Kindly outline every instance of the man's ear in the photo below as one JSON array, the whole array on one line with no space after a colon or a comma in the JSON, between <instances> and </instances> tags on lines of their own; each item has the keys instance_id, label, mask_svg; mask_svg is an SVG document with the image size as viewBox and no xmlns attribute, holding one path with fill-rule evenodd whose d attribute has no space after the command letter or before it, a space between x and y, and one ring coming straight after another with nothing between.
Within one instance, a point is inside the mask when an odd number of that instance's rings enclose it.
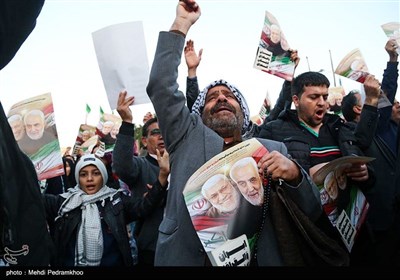
<instances>
[{"instance_id":1,"label":"man's ear","mask_svg":"<svg viewBox=\"0 0 400 280\"><path fill-rule=\"evenodd\" d=\"M297 107L299 102L299 97L297 95L293 95L292 98L293 104L294 102L295 107Z\"/></svg>"},{"instance_id":2,"label":"man's ear","mask_svg":"<svg viewBox=\"0 0 400 280\"><path fill-rule=\"evenodd\" d=\"M141 141L144 147L147 147L147 138L142 136Z\"/></svg>"}]
</instances>

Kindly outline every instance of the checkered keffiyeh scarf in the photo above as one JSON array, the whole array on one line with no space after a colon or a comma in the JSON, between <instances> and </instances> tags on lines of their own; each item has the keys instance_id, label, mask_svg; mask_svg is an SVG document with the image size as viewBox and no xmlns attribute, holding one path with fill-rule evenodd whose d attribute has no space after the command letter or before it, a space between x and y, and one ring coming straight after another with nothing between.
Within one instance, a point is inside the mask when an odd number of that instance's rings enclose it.
<instances>
[{"instance_id":1,"label":"checkered keffiyeh scarf","mask_svg":"<svg viewBox=\"0 0 400 280\"><path fill-rule=\"evenodd\" d=\"M244 97L240 91L234 86L228 83L227 81L221 79L213 82L202 90L199 94L192 108L192 112L200 116L202 115L202 113L205 103L206 96L209 89L216 86L220 85L224 85L230 89L237 99L241 107L243 113L244 119L244 121L242 129L242 134L246 134L247 131L251 128L250 124L250 120L249 118L250 112L246 101Z\"/></svg>"},{"instance_id":2,"label":"checkered keffiyeh scarf","mask_svg":"<svg viewBox=\"0 0 400 280\"><path fill-rule=\"evenodd\" d=\"M105 199L110 198L111 201L114 195L119 191L105 186L101 188L98 192L92 195L87 195L78 185L71 189L67 192L60 195L66 199L59 209L57 219L76 208L80 207L82 211L82 219L78 231L75 249L75 266L98 266L100 265L103 252L103 238L102 234L100 216L96 202L101 201L104 207Z\"/></svg>"}]
</instances>

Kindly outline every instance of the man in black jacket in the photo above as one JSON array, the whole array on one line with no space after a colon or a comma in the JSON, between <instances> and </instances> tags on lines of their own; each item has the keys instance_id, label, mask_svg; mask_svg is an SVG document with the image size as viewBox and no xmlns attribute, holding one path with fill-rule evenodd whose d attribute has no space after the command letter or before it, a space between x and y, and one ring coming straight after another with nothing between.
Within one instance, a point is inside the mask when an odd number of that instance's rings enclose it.
<instances>
[{"instance_id":1,"label":"man in black jacket","mask_svg":"<svg viewBox=\"0 0 400 280\"><path fill-rule=\"evenodd\" d=\"M292 110L288 109L280 114L277 120L263 124L260 132L259 137L284 142L288 149L289 154L311 175L325 164L333 160L343 156L354 155L363 155L356 143L356 139L352 131L339 116L332 114L327 114L328 103L327 105L328 90L330 83L328 79L322 74L317 72L305 72L296 77L293 81L292 86L292 97L296 110ZM347 176L348 186L354 186L361 190L365 190L373 184L375 179L371 168L365 164L354 164L344 170ZM345 210L349 204L350 198L350 187L340 191L337 199L325 211L331 213L330 218L333 225L335 225L337 217ZM328 205L327 197L323 187L320 191L323 205Z\"/></svg>"},{"instance_id":2,"label":"man in black jacket","mask_svg":"<svg viewBox=\"0 0 400 280\"><path fill-rule=\"evenodd\" d=\"M367 225L373 241L365 240L360 256L362 256L360 265L394 265L399 265L399 256L395 257L400 253L400 236L394 229L400 225L396 216L399 205L400 183L395 181L399 173L396 169L396 161L399 162L399 157L391 148L396 146L388 143L383 135L387 135L391 132L390 142L394 144L397 136L394 129L389 129L398 126L398 116L395 111L396 105L379 108L380 87L378 83L374 82L373 76L367 76L364 85L366 98L363 105L359 94L350 93L344 97L342 113L348 122L355 130L355 134L365 155L376 158L371 164L376 172L376 181L372 188L365 193L370 206L367 218ZM394 102L397 87L398 71L398 56L394 40L389 40L385 47L389 55L389 61L383 75L382 88L390 102ZM397 141L397 149L400 145Z\"/></svg>"}]
</instances>

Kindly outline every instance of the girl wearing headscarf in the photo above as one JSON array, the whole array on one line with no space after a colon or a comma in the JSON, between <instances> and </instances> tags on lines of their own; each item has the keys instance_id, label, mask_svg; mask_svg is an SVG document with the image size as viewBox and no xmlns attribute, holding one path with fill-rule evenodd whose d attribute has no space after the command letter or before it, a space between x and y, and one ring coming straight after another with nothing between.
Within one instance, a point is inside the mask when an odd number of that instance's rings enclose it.
<instances>
[{"instance_id":1,"label":"girl wearing headscarf","mask_svg":"<svg viewBox=\"0 0 400 280\"><path fill-rule=\"evenodd\" d=\"M108 178L106 167L102 161L92 154L82 156L76 165L75 176L77 184L74 188L70 188L67 192L56 196L52 195L45 195L45 206L49 227L54 230L52 234L57 251L54 265L61 266L132 266L133 262L129 244L129 240L126 225L151 213L158 203L166 194L167 178L169 174L169 159L168 154L158 155L158 159L160 166L160 171L158 179L149 190L146 196L139 198L131 197L118 190L110 188L105 184Z\"/></svg>"}]
</instances>

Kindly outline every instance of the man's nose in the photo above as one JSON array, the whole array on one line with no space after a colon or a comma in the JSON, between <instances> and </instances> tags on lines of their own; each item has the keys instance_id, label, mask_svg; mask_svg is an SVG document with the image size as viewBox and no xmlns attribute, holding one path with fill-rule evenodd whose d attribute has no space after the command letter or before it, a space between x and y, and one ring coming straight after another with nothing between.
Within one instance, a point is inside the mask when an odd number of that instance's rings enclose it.
<instances>
[{"instance_id":1,"label":"man's nose","mask_svg":"<svg viewBox=\"0 0 400 280\"><path fill-rule=\"evenodd\" d=\"M221 102L226 102L227 100L226 96L222 93L221 92L218 96L218 101Z\"/></svg>"},{"instance_id":2,"label":"man's nose","mask_svg":"<svg viewBox=\"0 0 400 280\"><path fill-rule=\"evenodd\" d=\"M218 194L218 201L223 201L225 197L225 194L220 192Z\"/></svg>"},{"instance_id":3,"label":"man's nose","mask_svg":"<svg viewBox=\"0 0 400 280\"><path fill-rule=\"evenodd\" d=\"M317 101L317 104L322 105L323 105L327 102L324 98L324 96L320 96Z\"/></svg>"}]
</instances>

